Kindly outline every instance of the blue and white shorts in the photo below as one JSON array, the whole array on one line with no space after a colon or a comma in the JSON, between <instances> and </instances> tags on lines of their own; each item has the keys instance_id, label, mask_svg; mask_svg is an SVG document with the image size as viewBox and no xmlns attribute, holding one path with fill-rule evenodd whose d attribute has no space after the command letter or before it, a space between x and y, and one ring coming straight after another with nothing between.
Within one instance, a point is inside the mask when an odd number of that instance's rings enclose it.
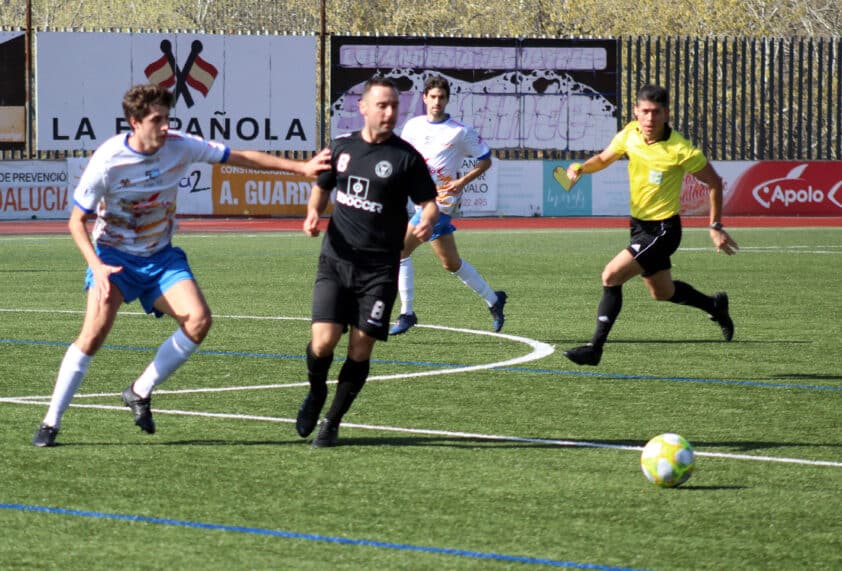
<instances>
[{"instance_id":1,"label":"blue and white shorts","mask_svg":"<svg viewBox=\"0 0 842 571\"><path fill-rule=\"evenodd\" d=\"M154 313L158 317L164 315L152 307L156 300L175 284L183 280L193 280L194 278L183 249L169 245L150 256L138 256L126 253L110 246L96 246L96 251L101 260L107 265L122 266L122 271L110 274L110 281L120 289L126 304L139 299L146 313ZM85 290L93 286L93 274L89 266L86 273Z\"/></svg>"},{"instance_id":2,"label":"blue and white shorts","mask_svg":"<svg viewBox=\"0 0 842 571\"><path fill-rule=\"evenodd\" d=\"M438 221L434 227L432 235L429 240L432 241L440 237L453 233L457 229L452 223L452 216L440 212L439 215ZM410 220L409 224L416 227L421 221L421 211L417 210Z\"/></svg>"}]
</instances>

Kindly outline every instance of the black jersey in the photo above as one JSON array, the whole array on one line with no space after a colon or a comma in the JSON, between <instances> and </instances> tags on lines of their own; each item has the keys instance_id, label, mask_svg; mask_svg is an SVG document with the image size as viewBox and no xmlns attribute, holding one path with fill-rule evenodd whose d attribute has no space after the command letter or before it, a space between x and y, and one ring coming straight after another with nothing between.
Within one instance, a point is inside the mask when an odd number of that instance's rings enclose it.
<instances>
[{"instance_id":1,"label":"black jersey","mask_svg":"<svg viewBox=\"0 0 842 571\"><path fill-rule=\"evenodd\" d=\"M380 143L372 144L365 141L359 131L334 139L331 144L331 169L318 175L318 186L327 191L336 189L334 209L322 247L322 253L357 262L398 261L408 222L407 197L417 204L436 198L436 189L423 158L411 145L395 135Z\"/></svg>"}]
</instances>

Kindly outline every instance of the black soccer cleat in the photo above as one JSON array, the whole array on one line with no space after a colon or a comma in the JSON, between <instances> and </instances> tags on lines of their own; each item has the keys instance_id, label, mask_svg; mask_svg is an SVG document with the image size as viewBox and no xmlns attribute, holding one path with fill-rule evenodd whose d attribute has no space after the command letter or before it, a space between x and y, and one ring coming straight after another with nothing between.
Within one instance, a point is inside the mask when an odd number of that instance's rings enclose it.
<instances>
[{"instance_id":1,"label":"black soccer cleat","mask_svg":"<svg viewBox=\"0 0 842 571\"><path fill-rule=\"evenodd\" d=\"M586 365L595 366L599 364L602 354L602 348L594 346L593 344L588 344L564 351L564 355L570 360L576 364L581 365Z\"/></svg>"},{"instance_id":2,"label":"black soccer cleat","mask_svg":"<svg viewBox=\"0 0 842 571\"><path fill-rule=\"evenodd\" d=\"M296 429L298 433L302 438L310 435L318 423L319 415L322 409L326 398L326 394L320 400L314 397L312 391L309 391L302 403L299 409L296 421Z\"/></svg>"},{"instance_id":3,"label":"black soccer cleat","mask_svg":"<svg viewBox=\"0 0 842 571\"><path fill-rule=\"evenodd\" d=\"M507 294L503 291L496 291L497 299L496 303L489 308L491 314L493 319L493 331L498 332L501 330L505 322L504 308L507 301Z\"/></svg>"},{"instance_id":4,"label":"black soccer cleat","mask_svg":"<svg viewBox=\"0 0 842 571\"><path fill-rule=\"evenodd\" d=\"M134 415L134 422L141 430L150 434L155 434L155 425L151 411L151 397L142 398L133 392L133 383L125 389L122 394L122 400L125 406L129 407L132 411Z\"/></svg>"},{"instance_id":5,"label":"black soccer cleat","mask_svg":"<svg viewBox=\"0 0 842 571\"><path fill-rule=\"evenodd\" d=\"M338 444L338 425L325 418L320 422L319 431L316 437L312 442L312 446L316 448L333 447Z\"/></svg>"},{"instance_id":6,"label":"black soccer cleat","mask_svg":"<svg viewBox=\"0 0 842 571\"><path fill-rule=\"evenodd\" d=\"M42 423L36 431L33 437L32 442L33 445L39 447L51 447L56 446L55 442L59 429Z\"/></svg>"},{"instance_id":7,"label":"black soccer cleat","mask_svg":"<svg viewBox=\"0 0 842 571\"><path fill-rule=\"evenodd\" d=\"M731 342L734 332L734 324L729 313L729 301L727 293L723 292L718 292L713 295L714 307L715 313L710 318L720 325L723 336L726 342Z\"/></svg>"}]
</instances>

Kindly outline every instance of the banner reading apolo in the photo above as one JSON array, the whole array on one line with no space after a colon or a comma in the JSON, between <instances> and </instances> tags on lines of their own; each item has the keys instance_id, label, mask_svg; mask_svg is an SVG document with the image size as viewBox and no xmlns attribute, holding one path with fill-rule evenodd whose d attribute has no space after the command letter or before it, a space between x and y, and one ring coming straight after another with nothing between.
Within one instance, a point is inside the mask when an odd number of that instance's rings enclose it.
<instances>
[{"instance_id":1,"label":"banner reading apolo","mask_svg":"<svg viewBox=\"0 0 842 571\"><path fill-rule=\"evenodd\" d=\"M754 164L744 171L735 181L731 190L726 196L724 211L729 215L814 216L842 216L842 163L833 161L763 161Z\"/></svg>"}]
</instances>

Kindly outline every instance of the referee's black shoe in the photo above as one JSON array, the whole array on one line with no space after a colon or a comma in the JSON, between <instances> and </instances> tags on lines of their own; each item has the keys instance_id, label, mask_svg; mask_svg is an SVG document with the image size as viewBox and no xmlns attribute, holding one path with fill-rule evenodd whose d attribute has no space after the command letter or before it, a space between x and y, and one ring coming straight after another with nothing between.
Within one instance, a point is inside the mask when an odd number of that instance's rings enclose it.
<instances>
[{"instance_id":1,"label":"referee's black shoe","mask_svg":"<svg viewBox=\"0 0 842 571\"><path fill-rule=\"evenodd\" d=\"M311 434L318 422L319 415L324 405L326 398L326 394L320 399L314 396L312 391L309 391L302 403L297 414L296 425L296 429L299 435L303 438Z\"/></svg>"},{"instance_id":2,"label":"referee's black shoe","mask_svg":"<svg viewBox=\"0 0 842 571\"><path fill-rule=\"evenodd\" d=\"M585 345L577 347L564 351L564 355L573 362L579 365L586 365L595 366L599 364L602 354L602 348L589 343Z\"/></svg>"},{"instance_id":3,"label":"referee's black shoe","mask_svg":"<svg viewBox=\"0 0 842 571\"><path fill-rule=\"evenodd\" d=\"M734 332L734 324L729 313L729 301L727 293L723 292L718 292L713 295L714 307L715 312L710 318L720 325L724 339L729 342L732 340Z\"/></svg>"},{"instance_id":4,"label":"referee's black shoe","mask_svg":"<svg viewBox=\"0 0 842 571\"><path fill-rule=\"evenodd\" d=\"M321 422L319 427L319 431L316 437L312 442L312 446L317 448L332 447L338 445L338 423L335 423L324 417Z\"/></svg>"}]
</instances>

